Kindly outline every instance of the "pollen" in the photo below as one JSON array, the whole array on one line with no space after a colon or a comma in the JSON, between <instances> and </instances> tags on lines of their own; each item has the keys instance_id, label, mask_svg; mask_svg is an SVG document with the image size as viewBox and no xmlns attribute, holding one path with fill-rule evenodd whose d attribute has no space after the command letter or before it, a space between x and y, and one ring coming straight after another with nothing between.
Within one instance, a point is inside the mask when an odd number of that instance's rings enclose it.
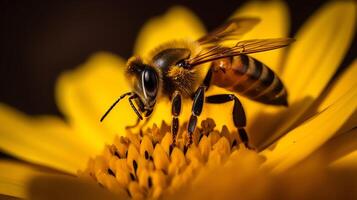
<instances>
[{"instance_id":1,"label":"pollen","mask_svg":"<svg viewBox=\"0 0 357 200\"><path fill-rule=\"evenodd\" d=\"M213 119L208 118L202 121L200 126L196 128L193 139L193 144L186 148L185 147L188 141L188 137L185 128L188 124L183 124L180 128L175 145L172 144L173 140L170 131L170 127L164 121L160 126L154 125L146 130L138 133L127 131L126 136L117 136L114 140L113 144L106 145L102 153L89 160L86 169L78 172L78 176L84 178L94 180L100 185L115 193L122 195L126 195L134 199L157 199L166 194L171 194L190 183L204 167L213 167L224 163L232 153L240 148L245 148L240 142L236 131L231 132L225 125L219 131Z\"/></svg>"}]
</instances>

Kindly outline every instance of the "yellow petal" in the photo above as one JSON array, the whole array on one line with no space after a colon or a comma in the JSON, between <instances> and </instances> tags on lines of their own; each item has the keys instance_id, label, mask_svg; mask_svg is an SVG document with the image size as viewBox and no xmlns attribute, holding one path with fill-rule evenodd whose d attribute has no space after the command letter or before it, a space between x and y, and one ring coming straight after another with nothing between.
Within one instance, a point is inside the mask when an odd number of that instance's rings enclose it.
<instances>
[{"instance_id":1,"label":"yellow petal","mask_svg":"<svg viewBox=\"0 0 357 200\"><path fill-rule=\"evenodd\" d=\"M350 44L355 30L356 8L355 2L351 1L333 1L328 3L315 14L301 29L295 37L297 41L292 45L287 58L286 67L281 77L288 91L289 96L288 100L290 105L288 109L282 108L267 108L258 113L259 119L251 123L254 134L255 146L261 149L266 146L286 132L306 111L321 93L329 81L336 71ZM254 126L254 124L264 124L264 126ZM266 119L269 119L269 124L266 123Z\"/></svg>"},{"instance_id":2,"label":"yellow petal","mask_svg":"<svg viewBox=\"0 0 357 200\"><path fill-rule=\"evenodd\" d=\"M179 39L188 39L193 40L197 39L205 33L204 28L197 17L189 10L183 7L178 7L178 6L170 9L164 16L160 16L152 19L147 22L140 31L135 45L134 52L137 55L145 56L153 49L159 45L168 41Z\"/></svg>"},{"instance_id":3,"label":"yellow petal","mask_svg":"<svg viewBox=\"0 0 357 200\"><path fill-rule=\"evenodd\" d=\"M277 196L281 197L281 199L355 199L357 192L354 188L357 188L357 178L355 170L336 169L331 169L319 160L308 160L308 162L304 161L300 163L296 166L284 172L275 175L278 181L275 183L277 190L276 192L269 191L269 194L275 193L272 199Z\"/></svg>"},{"instance_id":4,"label":"yellow petal","mask_svg":"<svg viewBox=\"0 0 357 200\"><path fill-rule=\"evenodd\" d=\"M21 198L26 198L26 188L29 182L33 177L49 173L42 169L26 164L18 162L5 160L0 160L0 194L4 194L9 196Z\"/></svg>"},{"instance_id":5,"label":"yellow petal","mask_svg":"<svg viewBox=\"0 0 357 200\"><path fill-rule=\"evenodd\" d=\"M349 134L344 134L339 137L339 140L331 142L332 144L326 147L327 151L334 147L334 145L339 145L339 148L337 153L334 152L332 155L334 155L337 159L333 161L330 165L331 168L336 169L356 169L357 165L357 143L356 139L357 135L357 129L355 128L349 132L347 133ZM331 157L333 156L328 156Z\"/></svg>"},{"instance_id":6,"label":"yellow petal","mask_svg":"<svg viewBox=\"0 0 357 200\"><path fill-rule=\"evenodd\" d=\"M6 152L18 158L31 162L71 173L76 173L78 169L84 169L86 162L90 155L91 149L82 142L81 138L77 135L65 124L60 120L54 117L31 118L5 105L0 104L0 132L0 148Z\"/></svg>"},{"instance_id":7,"label":"yellow petal","mask_svg":"<svg viewBox=\"0 0 357 200\"><path fill-rule=\"evenodd\" d=\"M287 37L289 32L290 20L287 4L282 1L250 1L237 10L231 17L257 17L261 19L260 23L242 37L241 40L249 39L268 38ZM234 126L232 120L232 113L233 103L228 103L224 105L228 109L222 109L223 105L210 105L205 108L202 114L203 118L208 117L215 117L215 121L218 127L222 127L225 124L233 130ZM286 49L282 49L266 52L251 54L251 56L256 58L264 63L277 73L280 74L281 65ZM245 109L247 117L249 135L259 135L260 133L252 129L254 119L257 118L258 111L266 107L266 106L244 98L240 98ZM211 87L210 91L207 92L207 95L214 94L223 94L228 92L226 90L214 87Z\"/></svg>"},{"instance_id":8,"label":"yellow petal","mask_svg":"<svg viewBox=\"0 0 357 200\"><path fill-rule=\"evenodd\" d=\"M344 169L347 168L356 169L357 165L357 150L356 150L340 158L331 164L331 167L336 168L340 168Z\"/></svg>"},{"instance_id":9,"label":"yellow petal","mask_svg":"<svg viewBox=\"0 0 357 200\"><path fill-rule=\"evenodd\" d=\"M350 86L357 85L357 81L354 77L357 73L357 60L356 60L328 87L314 103L304 115L298 120L297 124L299 124L306 120L315 114L324 110L325 109L339 98L345 93L347 92ZM353 115L343 126L338 132L345 132L356 126L357 122L357 110Z\"/></svg>"},{"instance_id":10,"label":"yellow petal","mask_svg":"<svg viewBox=\"0 0 357 200\"><path fill-rule=\"evenodd\" d=\"M283 78L289 90L290 95L289 99L292 103L300 99L302 95L309 97L316 98L320 93L337 69L349 47L353 38L355 28L356 12L356 3L352 1L344 1L340 2L330 2L318 11L300 30L296 37L296 43L292 47L288 55L287 64L288 68L284 71Z\"/></svg>"},{"instance_id":11,"label":"yellow petal","mask_svg":"<svg viewBox=\"0 0 357 200\"><path fill-rule=\"evenodd\" d=\"M357 151L357 139L356 141L357 133L357 128L353 128L353 129L336 136L332 138L313 153L306 159L308 161L319 160L320 164L325 166L330 165L333 167L357 166L357 160L352 162L351 157L352 159Z\"/></svg>"},{"instance_id":12,"label":"yellow petal","mask_svg":"<svg viewBox=\"0 0 357 200\"><path fill-rule=\"evenodd\" d=\"M69 200L86 199L90 200L105 199L111 200L120 199L129 199L125 193L119 194L114 194L94 183L74 177L61 175L45 175L43 176L38 176L33 178L28 184L26 195L27 199L45 200L49 199L58 200Z\"/></svg>"},{"instance_id":13,"label":"yellow petal","mask_svg":"<svg viewBox=\"0 0 357 200\"><path fill-rule=\"evenodd\" d=\"M354 86L336 102L323 111L295 129L291 131L276 142L269 148L263 151L262 154L266 156L268 160L264 163L264 167L273 168L277 172L285 170L297 163L308 156L327 141L334 136L343 125L353 114L356 110L357 104L357 91Z\"/></svg>"},{"instance_id":14,"label":"yellow petal","mask_svg":"<svg viewBox=\"0 0 357 200\"><path fill-rule=\"evenodd\" d=\"M98 153L102 150L105 143L112 142L115 134L123 134L125 125L132 125L136 120L136 116L131 109L126 99L119 103L106 118L103 123L100 123L100 118L119 96L125 92L131 91L126 81L124 72L125 66L124 61L116 56L108 53L97 53L85 63L77 69L72 71L67 72L61 75L57 83L56 92L56 96L59 107L79 135L83 138L85 143L90 144Z\"/></svg>"},{"instance_id":15,"label":"yellow petal","mask_svg":"<svg viewBox=\"0 0 357 200\"><path fill-rule=\"evenodd\" d=\"M350 86L357 85L357 80L355 77L357 73L357 60L353 60L355 61L348 67L346 69L323 93L320 97L314 104L311 109L310 114L314 112L312 111L318 112L322 111L338 99L343 94L347 92ZM309 114L304 114L307 115Z\"/></svg>"}]
</instances>

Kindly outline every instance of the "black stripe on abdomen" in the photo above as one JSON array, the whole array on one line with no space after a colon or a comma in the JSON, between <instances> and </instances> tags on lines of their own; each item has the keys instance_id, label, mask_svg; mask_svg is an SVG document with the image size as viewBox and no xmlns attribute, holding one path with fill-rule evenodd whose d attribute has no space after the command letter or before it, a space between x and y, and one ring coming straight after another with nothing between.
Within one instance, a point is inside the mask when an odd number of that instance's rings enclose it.
<instances>
[{"instance_id":1,"label":"black stripe on abdomen","mask_svg":"<svg viewBox=\"0 0 357 200\"><path fill-rule=\"evenodd\" d=\"M276 74L274 77L273 81L269 87L262 92L262 93L255 97L253 99L260 102L273 105L287 105L287 92L283 84Z\"/></svg>"},{"instance_id":2,"label":"black stripe on abdomen","mask_svg":"<svg viewBox=\"0 0 357 200\"><path fill-rule=\"evenodd\" d=\"M237 82L233 87L233 91L235 91L241 93L247 90L252 87L257 80L258 80L262 73L263 65L262 63L252 58L245 55L244 56L249 59L247 60L250 62L247 62L247 69L245 73L240 76L247 76L242 80Z\"/></svg>"},{"instance_id":3,"label":"black stripe on abdomen","mask_svg":"<svg viewBox=\"0 0 357 200\"><path fill-rule=\"evenodd\" d=\"M247 73L249 66L249 61L250 63L249 59L250 60L248 56L244 54L243 54L239 56L242 64L242 67L238 69L238 72L238 73L243 74ZM233 56L232 60L233 65L235 64L234 61L235 58ZM237 72L237 69L235 69L236 70Z\"/></svg>"},{"instance_id":4,"label":"black stripe on abdomen","mask_svg":"<svg viewBox=\"0 0 357 200\"><path fill-rule=\"evenodd\" d=\"M255 60L255 64L258 65L260 65L262 69L260 75L257 79L254 84L251 85L251 87L244 91L243 94L249 98L253 98L259 95L263 92L270 86L274 79L275 73L271 70L265 65L262 62Z\"/></svg>"},{"instance_id":5,"label":"black stripe on abdomen","mask_svg":"<svg viewBox=\"0 0 357 200\"><path fill-rule=\"evenodd\" d=\"M251 58L250 66L251 68L253 63L254 67L253 73L249 73L249 78L246 82L245 86L249 85L243 90L239 91L242 95L259 102L267 104L276 105L287 105L287 92L282 82L276 74L268 67L261 62L255 59ZM241 86L243 89L242 85Z\"/></svg>"}]
</instances>

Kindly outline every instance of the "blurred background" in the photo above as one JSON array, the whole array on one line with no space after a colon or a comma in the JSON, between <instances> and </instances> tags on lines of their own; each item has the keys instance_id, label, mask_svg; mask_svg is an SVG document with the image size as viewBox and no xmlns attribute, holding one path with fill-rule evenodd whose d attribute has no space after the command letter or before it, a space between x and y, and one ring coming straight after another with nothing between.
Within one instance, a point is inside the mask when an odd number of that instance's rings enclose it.
<instances>
[{"instance_id":1,"label":"blurred background","mask_svg":"<svg viewBox=\"0 0 357 200\"><path fill-rule=\"evenodd\" d=\"M145 2L108 0L95 1L81 0L66 3L62 1L37 3L32 1L19 1L1 0L0 5L0 22L1 26L0 39L0 102L4 102L29 114L53 114L60 115L54 100L54 90L55 80L62 71L73 68L84 62L93 53L99 51L109 51L127 58L131 55L136 36L142 25L151 17L162 14L170 7L178 4L183 5L193 10L196 14L205 24L208 30L212 29L228 18L244 1L207 1L203 2L193 1L169 1L165 0ZM326 1L320 0L309 1L304 0L288 2L291 13L292 26L291 35L295 33L302 24L315 10ZM347 56L343 62L342 67L347 65L356 57L356 38Z\"/></svg>"}]
</instances>

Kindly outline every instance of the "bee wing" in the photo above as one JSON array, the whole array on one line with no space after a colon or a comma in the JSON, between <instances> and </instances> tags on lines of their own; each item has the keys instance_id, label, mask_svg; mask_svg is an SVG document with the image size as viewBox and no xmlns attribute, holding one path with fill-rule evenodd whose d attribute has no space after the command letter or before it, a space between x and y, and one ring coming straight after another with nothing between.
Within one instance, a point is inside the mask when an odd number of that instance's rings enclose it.
<instances>
[{"instance_id":1,"label":"bee wing","mask_svg":"<svg viewBox=\"0 0 357 200\"><path fill-rule=\"evenodd\" d=\"M242 54L247 54L260 52L267 51L280 48L287 46L296 39L290 38L275 38L273 39L258 39L239 41L235 46L231 47L225 47L218 45L213 45L208 47L203 50L196 56L192 58L187 61L188 65L192 67L200 64L227 57L236 56Z\"/></svg>"},{"instance_id":2,"label":"bee wing","mask_svg":"<svg viewBox=\"0 0 357 200\"><path fill-rule=\"evenodd\" d=\"M259 23L260 19L258 18L252 18L254 17L248 18L249 17L245 18L235 18L228 20L228 21L206 35L197 40L200 44L201 45L203 45L215 43L219 43L223 41L232 40L237 40L244 34L252 29L255 25Z\"/></svg>"}]
</instances>

